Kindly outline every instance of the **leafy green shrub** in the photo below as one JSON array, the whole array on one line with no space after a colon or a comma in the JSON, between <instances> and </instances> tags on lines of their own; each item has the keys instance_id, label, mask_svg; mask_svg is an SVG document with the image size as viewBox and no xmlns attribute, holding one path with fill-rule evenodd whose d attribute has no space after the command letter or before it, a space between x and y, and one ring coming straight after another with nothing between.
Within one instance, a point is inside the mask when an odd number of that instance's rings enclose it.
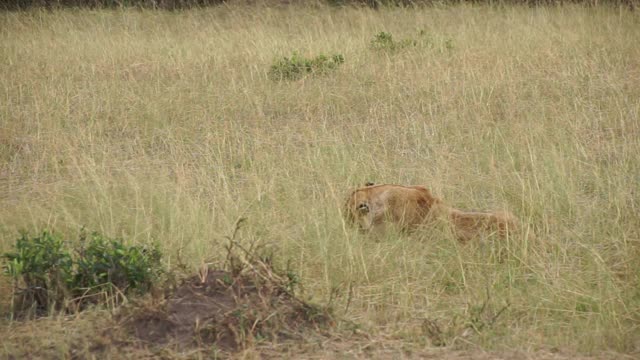
<instances>
[{"instance_id":1,"label":"leafy green shrub","mask_svg":"<svg viewBox=\"0 0 640 360\"><path fill-rule=\"evenodd\" d=\"M3 256L6 260L5 273L15 280L22 279L24 288L20 292L21 303L44 310L61 305L65 298L69 296L68 289L73 285L72 264L72 259L69 252L65 249L63 241L58 237L44 230L41 235L31 238L24 232L17 241L14 252L7 253Z\"/></svg>"},{"instance_id":2,"label":"leafy green shrub","mask_svg":"<svg viewBox=\"0 0 640 360\"><path fill-rule=\"evenodd\" d=\"M271 79L275 81L290 80L297 80L308 74L316 74L323 75L335 69L344 62L344 56L340 54L335 54L330 57L323 54L317 56L313 58L306 58L295 52L290 58L285 57L275 62L271 67L268 74Z\"/></svg>"},{"instance_id":3,"label":"leafy green shrub","mask_svg":"<svg viewBox=\"0 0 640 360\"><path fill-rule=\"evenodd\" d=\"M88 303L96 303L103 299L118 299L134 290L140 293L148 291L161 273L160 254L159 249L125 245L122 240L109 239L95 232L89 236L83 231L80 236L79 248L72 250L68 248L69 243L52 233L45 231L33 238L24 233L16 242L15 251L4 254L5 263L3 267L6 274L12 278L14 283L13 296L14 312L23 312L27 310L34 310L38 313L55 310L64 310L69 311L82 308Z\"/></svg>"},{"instance_id":4,"label":"leafy green shrub","mask_svg":"<svg viewBox=\"0 0 640 360\"><path fill-rule=\"evenodd\" d=\"M86 243L86 247L81 248L79 255L76 260L76 265L74 277L74 286L78 289L99 289L106 286L109 290L114 287L122 291L134 289L144 292L149 289L159 272L160 254L159 250L155 248L148 249L137 246L127 246L120 240L109 239L94 231L87 244L86 234L81 234L81 243Z\"/></svg>"},{"instance_id":5,"label":"leafy green shrub","mask_svg":"<svg viewBox=\"0 0 640 360\"><path fill-rule=\"evenodd\" d=\"M409 47L414 47L418 45L417 41L413 39L405 39L398 41L394 40L392 34L387 32L380 32L374 36L374 38L371 42L371 48L375 50L394 51Z\"/></svg>"}]
</instances>

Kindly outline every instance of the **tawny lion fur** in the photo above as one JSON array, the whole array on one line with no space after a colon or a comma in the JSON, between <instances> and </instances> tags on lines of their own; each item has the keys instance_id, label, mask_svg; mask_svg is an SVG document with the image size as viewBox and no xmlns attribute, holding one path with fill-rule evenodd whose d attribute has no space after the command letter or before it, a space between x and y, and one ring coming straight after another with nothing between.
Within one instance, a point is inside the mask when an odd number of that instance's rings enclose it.
<instances>
[{"instance_id":1,"label":"tawny lion fur","mask_svg":"<svg viewBox=\"0 0 640 360\"><path fill-rule=\"evenodd\" d=\"M393 224L404 230L413 230L418 227L426 225L435 220L444 218L449 221L456 236L462 241L466 241L483 233L487 234L494 232L503 237L517 228L517 219L508 212L487 212L463 211L446 206L441 200L433 196L427 188L420 186L405 186L388 184L376 185L367 182L367 185L353 191L349 196L345 204L344 214L348 222L359 226L362 231L377 232L384 231L387 225Z\"/></svg>"}]
</instances>

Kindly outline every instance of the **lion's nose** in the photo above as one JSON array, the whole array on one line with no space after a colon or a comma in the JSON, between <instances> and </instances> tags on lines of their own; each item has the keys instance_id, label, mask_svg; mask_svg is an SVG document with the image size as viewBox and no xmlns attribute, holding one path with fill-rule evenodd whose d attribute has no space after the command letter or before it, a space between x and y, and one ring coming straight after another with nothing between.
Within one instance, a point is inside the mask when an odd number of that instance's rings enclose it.
<instances>
[{"instance_id":1,"label":"lion's nose","mask_svg":"<svg viewBox=\"0 0 640 360\"><path fill-rule=\"evenodd\" d=\"M362 213L366 213L365 214L369 212L369 208L367 204L366 203L362 203L358 205L357 210Z\"/></svg>"}]
</instances>

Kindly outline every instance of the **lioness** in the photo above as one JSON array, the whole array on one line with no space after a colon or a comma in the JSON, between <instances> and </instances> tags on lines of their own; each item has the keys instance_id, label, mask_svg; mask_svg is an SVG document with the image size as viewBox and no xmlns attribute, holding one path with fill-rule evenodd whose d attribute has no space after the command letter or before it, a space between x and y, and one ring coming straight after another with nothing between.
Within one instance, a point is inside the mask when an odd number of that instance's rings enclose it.
<instances>
[{"instance_id":1,"label":"lioness","mask_svg":"<svg viewBox=\"0 0 640 360\"><path fill-rule=\"evenodd\" d=\"M482 233L496 232L503 237L516 228L517 222L514 216L507 212L477 212L463 211L446 206L441 200L433 196L427 188L420 186L405 186L388 184L376 185L368 183L363 187L355 190L349 195L345 204L344 214L348 223L357 224L362 231L378 232L383 231L388 224L393 224L406 231L414 229L439 218L443 218L449 221L456 236L462 241L466 241Z\"/></svg>"}]
</instances>

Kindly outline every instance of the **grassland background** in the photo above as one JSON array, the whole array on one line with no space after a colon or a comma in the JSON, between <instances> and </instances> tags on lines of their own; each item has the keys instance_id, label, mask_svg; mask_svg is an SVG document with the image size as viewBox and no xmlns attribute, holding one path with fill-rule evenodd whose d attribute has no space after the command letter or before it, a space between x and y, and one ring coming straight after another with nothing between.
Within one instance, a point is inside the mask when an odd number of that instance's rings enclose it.
<instances>
[{"instance_id":1,"label":"grassland background","mask_svg":"<svg viewBox=\"0 0 640 360\"><path fill-rule=\"evenodd\" d=\"M80 10L12 12L0 13L0 252L10 249L21 228L34 232L46 227L74 237L81 225L136 243L159 242L170 267L181 261L194 268L204 261L221 261L225 236L240 216L248 219L239 234L241 241L268 244L281 264L289 263L301 276L305 296L323 304L331 300L338 314L361 324L366 331L429 345L422 325L425 318L438 319L443 327L469 318L490 292L489 308L494 312L507 302L511 305L492 326L454 343L459 346L475 346L492 350L558 348L587 353L640 351L640 328L640 161L640 15L616 8L571 6L540 8L460 5L414 9L384 8L377 11L364 8L227 6L174 13L130 10ZM518 236L505 241L494 239L462 246L438 230L410 236L389 236L377 241L358 235L342 223L341 206L348 189L368 181L426 185L452 205L464 208L505 208L514 212L537 238ZM343 53L346 62L332 75L279 83L269 80L266 73L273 61L294 51L307 55ZM420 29L429 34L433 44L390 53L373 51L368 46L376 32L388 31L398 38L416 37ZM2 286L2 312L7 310L8 285Z\"/></svg>"}]
</instances>

